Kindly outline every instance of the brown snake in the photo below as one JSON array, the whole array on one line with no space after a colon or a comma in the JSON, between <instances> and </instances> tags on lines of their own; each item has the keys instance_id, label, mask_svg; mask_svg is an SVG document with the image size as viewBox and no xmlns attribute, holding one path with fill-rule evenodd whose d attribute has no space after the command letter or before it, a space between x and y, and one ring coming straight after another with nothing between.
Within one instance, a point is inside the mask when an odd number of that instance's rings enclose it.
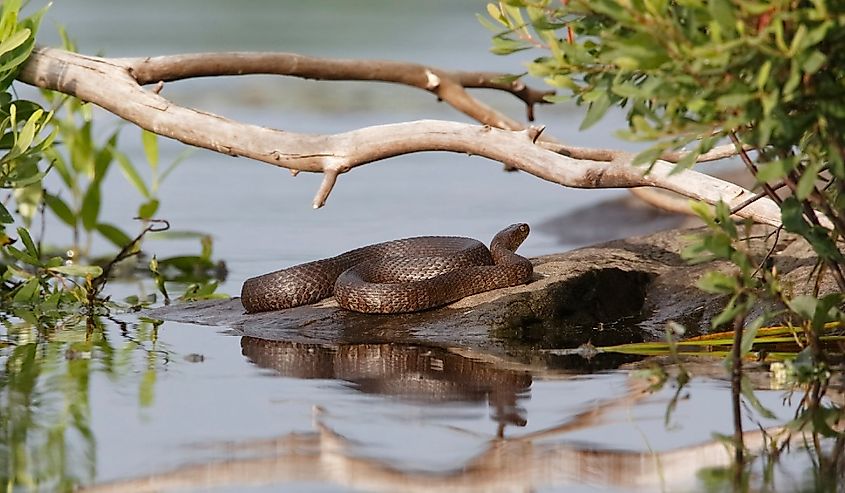
<instances>
[{"instance_id":1,"label":"brown snake","mask_svg":"<svg viewBox=\"0 0 845 493\"><path fill-rule=\"evenodd\" d=\"M532 279L533 267L529 260L514 253L530 232L527 224L514 224L495 234L489 249L477 240L461 237L419 237L395 240L362 247L331 258L297 265L246 280L242 287L241 302L248 313L277 310L316 302L334 294L339 305L346 309L367 313L398 313L418 311L444 305L470 295L499 288L527 283Z\"/></svg>"}]
</instances>

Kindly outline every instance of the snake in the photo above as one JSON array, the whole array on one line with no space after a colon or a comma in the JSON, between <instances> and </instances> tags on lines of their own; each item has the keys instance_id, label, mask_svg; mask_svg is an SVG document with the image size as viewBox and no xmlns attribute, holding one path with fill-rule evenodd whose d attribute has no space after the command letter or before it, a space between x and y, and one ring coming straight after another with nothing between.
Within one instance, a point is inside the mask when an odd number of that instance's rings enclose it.
<instances>
[{"instance_id":1,"label":"snake","mask_svg":"<svg viewBox=\"0 0 845 493\"><path fill-rule=\"evenodd\" d=\"M507 227L494 235L489 248L473 238L445 236L426 236L400 239L370 245L348 251L337 256L301 264L247 279L242 286L241 302L247 313L273 311L315 303L333 295L339 306L348 310L364 313L408 313L439 307L477 293L529 283L534 273L531 261L515 253L530 231L528 224L518 223Z\"/></svg>"}]
</instances>

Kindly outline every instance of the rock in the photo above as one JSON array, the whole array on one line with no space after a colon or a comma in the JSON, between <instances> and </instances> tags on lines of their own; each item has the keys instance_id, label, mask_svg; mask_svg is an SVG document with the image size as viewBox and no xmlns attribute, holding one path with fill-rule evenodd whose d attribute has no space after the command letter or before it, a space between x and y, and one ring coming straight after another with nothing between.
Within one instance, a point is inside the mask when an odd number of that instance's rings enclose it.
<instances>
[{"instance_id":1,"label":"rock","mask_svg":"<svg viewBox=\"0 0 845 493\"><path fill-rule=\"evenodd\" d=\"M366 344L394 344L461 349L481 358L503 358L536 368L579 366L580 370L616 366L632 358L602 353L591 362L577 355L561 356L542 351L546 349L575 348L585 343L600 346L661 339L668 321L676 321L686 326L688 336L708 332L711 319L721 311L724 300L696 289L695 283L704 272L714 269L729 271L734 267L721 261L689 266L678 254L694 230L671 230L650 235L613 241L564 253L534 258L535 280L529 284L474 295L442 308L416 313L396 315L371 315L344 311L330 299L317 304L268 313L246 314L238 299L189 303L150 310L145 315L166 320L229 327L239 334L259 339L302 345L331 346ZM813 254L803 243L782 235L773 259L795 293L810 290L805 280L814 263ZM754 227L748 247L763 257L769 248L763 240L767 231L762 227ZM822 289L830 292L836 286L828 279Z\"/></svg>"}]
</instances>

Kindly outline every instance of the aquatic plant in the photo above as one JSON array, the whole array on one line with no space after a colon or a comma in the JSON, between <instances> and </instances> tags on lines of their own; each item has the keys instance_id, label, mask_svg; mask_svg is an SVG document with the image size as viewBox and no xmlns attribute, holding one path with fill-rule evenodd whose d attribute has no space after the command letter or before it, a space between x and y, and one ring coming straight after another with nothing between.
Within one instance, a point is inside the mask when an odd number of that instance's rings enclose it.
<instances>
[{"instance_id":1,"label":"aquatic plant","mask_svg":"<svg viewBox=\"0 0 845 493\"><path fill-rule=\"evenodd\" d=\"M156 371L167 362L168 353L156 346L156 323L144 320L123 331L127 343L120 347L106 339L102 318L112 311L132 309L155 299L141 294L118 304L110 300L103 287L115 274L116 266L138 258L145 237L168 230L168 223L156 218L158 186L181 161L181 157L159 174L157 136L144 133L141 137L152 178L147 184L128 157L118 149L119 126L101 142L97 142L92 109L77 99L48 91L42 91L47 109L37 102L16 98L12 83L35 46L35 36L44 10L20 19L21 0L0 2L0 186L7 191L0 204L0 429L0 483L7 492L21 488L68 492L93 475L93 462L84 460L95 453L94 437L90 428L89 379L93 371L102 371L114 379L134 372L137 365L145 368L138 394L142 407L153 400ZM166 297L165 283L176 279L188 285L182 298L193 299L215 296L217 263L213 262L210 236L196 233L179 234L200 239L202 253L157 260L155 273L147 273ZM100 219L105 176L115 162L144 198L138 209L141 230L135 235ZM49 247L46 239L46 213L50 212L71 230L72 244L61 248ZM113 244L117 251L96 259L91 252L92 235L99 235ZM45 181L49 174L58 175L58 180ZM67 49L73 46L62 32ZM143 363L134 361L143 352Z\"/></svg>"},{"instance_id":2,"label":"aquatic plant","mask_svg":"<svg viewBox=\"0 0 845 493\"><path fill-rule=\"evenodd\" d=\"M38 320L47 311L75 312L80 306L93 313L106 305L102 290L115 265L140 254L143 240L148 234L167 230L155 217L159 205L158 190L161 183L185 158L182 154L160 173L157 136L144 132L141 137L151 176L148 184L128 157L118 149L120 125L100 142L95 136L93 112L89 105L69 96L45 90L42 94L50 109L46 111L39 103L15 98L11 85L34 48L36 34L43 10L19 20L21 1L3 2L0 20L0 122L1 186L11 192L0 205L0 233L3 263L0 299L3 312ZM201 241L203 253L159 260L156 278L163 293L164 281L176 280L194 284L186 290L191 298L214 296L215 278L222 268L212 260L211 240L208 235L184 232L177 235L195 237ZM143 198L137 212L141 234L131 235L119 226L103 222L100 217L104 179L115 163ZM45 211L50 212L71 230L72 244L61 249L45 246ZM101 236L119 249L111 256L94 258L90 250L94 234ZM48 172L59 176L58 184L44 182ZM74 45L62 30L65 49L74 50ZM130 302L137 305L142 299L137 297Z\"/></svg>"}]
</instances>

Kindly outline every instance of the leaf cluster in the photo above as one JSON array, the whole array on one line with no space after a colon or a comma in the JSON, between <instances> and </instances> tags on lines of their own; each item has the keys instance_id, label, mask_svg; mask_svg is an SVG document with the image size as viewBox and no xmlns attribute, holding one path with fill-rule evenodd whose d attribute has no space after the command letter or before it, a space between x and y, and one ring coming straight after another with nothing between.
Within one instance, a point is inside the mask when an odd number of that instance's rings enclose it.
<instances>
[{"instance_id":1,"label":"leaf cluster","mask_svg":"<svg viewBox=\"0 0 845 493\"><path fill-rule=\"evenodd\" d=\"M624 138L653 144L634 159L635 164L653 164L666 150L689 150L676 166L676 171L693 166L700 155L729 137L762 193L780 206L783 228L804 238L818 255L814 295L790 296L768 258L754 258L745 246L749 233L737 227L726 204L692 206L707 225L707 232L696 238L683 254L692 261L722 260L733 268L709 271L699 282L700 289L726 297L723 310L711 321L714 329L730 325L733 333L726 361L731 371L736 410L740 394L756 409L753 395L742 372L742 359L747 358L763 324L776 318L803 335L794 339L805 346L787 364L812 398L804 398L798 418L814 423L812 430L825 435L830 429L814 416L842 413L821 403L831 374L822 339L825 326L845 324L842 308L845 281L845 5L844 0L505 0L488 5L485 25L494 30L493 51L502 55L537 47L543 53L528 63L528 73L568 92L576 103L587 106L581 129L595 125L613 106L624 110L628 126L620 132ZM840 290L820 298L817 288L828 273ZM735 448L742 449L741 427L737 428ZM773 311L760 313L759 306L771 306Z\"/></svg>"},{"instance_id":2,"label":"leaf cluster","mask_svg":"<svg viewBox=\"0 0 845 493\"><path fill-rule=\"evenodd\" d=\"M628 125L622 134L629 139L656 142L634 161L652 164L664 151L689 147L693 149L676 165L679 170L693 165L699 154L709 150L726 135L757 152L740 152L759 185L781 206L784 229L803 236L814 249L820 261L845 290L844 259L841 247L845 232L845 95L845 0L784 1L728 0L509 0L488 5L488 26L497 30L493 51L512 52L536 46L545 52L528 63L528 73L569 92L588 108L581 128L590 127L615 106L625 108ZM694 210L709 225L709 232L686 253L699 259L726 259L738 268L736 276L712 271L700 282L703 289L729 296L726 308L714 322L718 327L751 308L757 294L780 297L776 277L750 260L742 247L728 207L722 203L713 210L700 204ZM773 194L775 187L787 190L787 198Z\"/></svg>"},{"instance_id":3,"label":"leaf cluster","mask_svg":"<svg viewBox=\"0 0 845 493\"><path fill-rule=\"evenodd\" d=\"M120 124L102 139L95 130L92 107L72 97L47 91L41 93L53 110L47 111L38 103L14 98L10 86L35 45L35 36L43 11L19 20L20 0L0 4L0 151L0 187L10 191L0 205L0 309L27 320L38 321L54 312L84 310L95 313L106 299L101 296L102 288L115 263L140 254L144 235L134 235L117 225L102 220L103 196L109 171L116 166L143 198L136 212L144 233L161 206L158 194L160 185L188 154L181 155L161 171L157 136L144 130L141 139L149 171L149 179L118 147ZM206 235L195 235L201 238L202 254L180 256L161 261L166 265L176 265L162 279L197 284L189 287L188 297L215 297L216 282L211 282L222 269L211 261L211 239ZM72 244L61 249L45 247L44 214L50 212L71 230ZM98 235L120 250L116 257L99 261L91 257L92 240ZM66 49L76 49L64 30L59 30ZM42 234L33 234L35 223L40 218ZM44 181L50 172L59 180Z\"/></svg>"}]
</instances>

